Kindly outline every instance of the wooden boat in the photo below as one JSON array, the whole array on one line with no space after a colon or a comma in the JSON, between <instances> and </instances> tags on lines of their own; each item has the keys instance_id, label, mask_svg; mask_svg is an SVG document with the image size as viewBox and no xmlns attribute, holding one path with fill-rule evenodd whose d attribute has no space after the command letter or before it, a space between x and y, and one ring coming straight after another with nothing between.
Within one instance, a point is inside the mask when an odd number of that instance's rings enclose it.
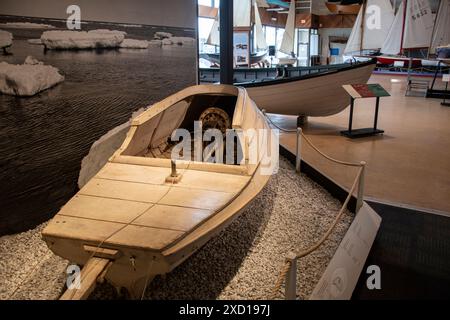
<instances>
[{"instance_id":1,"label":"wooden boat","mask_svg":"<svg viewBox=\"0 0 450 320\"><path fill-rule=\"evenodd\" d=\"M358 14L359 11L361 7L361 4L357 3L353 4L341 4L341 2L326 2L325 4L330 12L336 14Z\"/></svg>"},{"instance_id":2,"label":"wooden boat","mask_svg":"<svg viewBox=\"0 0 450 320\"><path fill-rule=\"evenodd\" d=\"M174 175L168 141L176 128L193 129L193 122L201 118L212 127L240 130L253 129L270 129L267 121L243 88L221 85L201 85L188 88L161 101L135 119L123 144L100 171L71 199L49 223L42 235L50 249L56 254L84 267L81 273L82 285L80 289L69 290L63 295L62 299L75 299L86 298L93 289L97 280L104 279L117 288L126 288L132 298L141 297L146 285L155 275L168 273L184 261L214 236L224 229L239 215L266 184L270 176L263 173L269 154L260 139L239 138L235 148L241 148L245 156L242 164L232 165L191 161L179 162ZM249 149L257 140L258 148L257 162L248 162Z\"/></svg>"},{"instance_id":3,"label":"wooden boat","mask_svg":"<svg viewBox=\"0 0 450 320\"><path fill-rule=\"evenodd\" d=\"M384 65L392 65L396 64L408 67L410 62L410 58L405 56L405 50L413 51L418 49L429 48L432 41L434 26L434 20L431 8L428 0L403 0L400 4L399 8L386 38L381 48L382 55L377 57L379 64ZM413 68L422 66L422 59L418 58L412 58L411 63Z\"/></svg>"},{"instance_id":4,"label":"wooden boat","mask_svg":"<svg viewBox=\"0 0 450 320\"><path fill-rule=\"evenodd\" d=\"M301 116L310 116L314 117L327 116L341 112L349 105L348 97L341 85L364 83L368 81L376 65L376 60L351 64L332 65L312 67L304 67L252 69L236 69L234 74L235 84L246 88L250 97L255 101L258 107L271 113ZM211 82L218 81L219 69L200 69L200 81Z\"/></svg>"},{"instance_id":5,"label":"wooden boat","mask_svg":"<svg viewBox=\"0 0 450 320\"><path fill-rule=\"evenodd\" d=\"M311 74L307 76L287 78L269 81L257 82L242 84L247 90L249 95L259 107L265 110L269 113L273 113L289 115L318 117L336 114L348 107L350 99L341 85L350 84L367 83L376 65L376 61L372 60L371 61L357 64L323 73L315 74Z\"/></svg>"}]
</instances>

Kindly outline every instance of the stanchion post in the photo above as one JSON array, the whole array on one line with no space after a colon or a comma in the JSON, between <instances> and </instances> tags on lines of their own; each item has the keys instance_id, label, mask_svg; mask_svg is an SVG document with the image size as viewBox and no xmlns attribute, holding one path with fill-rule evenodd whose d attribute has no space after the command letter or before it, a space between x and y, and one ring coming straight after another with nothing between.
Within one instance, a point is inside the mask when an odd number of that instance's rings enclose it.
<instances>
[{"instance_id":1,"label":"stanchion post","mask_svg":"<svg viewBox=\"0 0 450 320\"><path fill-rule=\"evenodd\" d=\"M366 162L362 161L361 161L361 174L359 178L358 187L358 191L356 209L356 213L360 210L363 205L364 197L364 190L365 178Z\"/></svg>"},{"instance_id":2,"label":"stanchion post","mask_svg":"<svg viewBox=\"0 0 450 320\"><path fill-rule=\"evenodd\" d=\"M286 280L285 278L286 283L285 288L285 299L288 300L296 300L296 292L297 264L297 259L296 254L292 253L291 253L287 256L286 261L290 262L290 267L286 275Z\"/></svg>"},{"instance_id":3,"label":"stanchion post","mask_svg":"<svg viewBox=\"0 0 450 320\"><path fill-rule=\"evenodd\" d=\"M300 173L301 169L301 163L302 157L301 153L302 143L302 128L298 127L297 130L297 135L296 154L296 172L299 173Z\"/></svg>"}]
</instances>

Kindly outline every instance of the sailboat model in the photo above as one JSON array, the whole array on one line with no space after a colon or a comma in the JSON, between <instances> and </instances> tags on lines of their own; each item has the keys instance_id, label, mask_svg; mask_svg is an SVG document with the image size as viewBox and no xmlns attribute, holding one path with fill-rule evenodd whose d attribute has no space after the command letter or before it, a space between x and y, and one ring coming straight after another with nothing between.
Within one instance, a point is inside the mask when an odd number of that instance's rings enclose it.
<instances>
[{"instance_id":1,"label":"sailboat model","mask_svg":"<svg viewBox=\"0 0 450 320\"><path fill-rule=\"evenodd\" d=\"M291 0L286 26L281 45L279 51L290 56L288 57L279 57L279 65L294 65L298 61L294 53L295 28L296 8L296 0Z\"/></svg>"},{"instance_id":2,"label":"sailboat model","mask_svg":"<svg viewBox=\"0 0 450 320\"><path fill-rule=\"evenodd\" d=\"M394 10L389 0L369 0L364 2L360 9L355 23L343 54L362 55L364 51L369 52L379 51L388 35L394 20Z\"/></svg>"},{"instance_id":3,"label":"sailboat model","mask_svg":"<svg viewBox=\"0 0 450 320\"><path fill-rule=\"evenodd\" d=\"M433 34L431 39L431 43L429 51L429 55L435 55L439 59L450 60L450 4L450 0L441 0L439 6L434 27Z\"/></svg>"},{"instance_id":4,"label":"sailboat model","mask_svg":"<svg viewBox=\"0 0 450 320\"><path fill-rule=\"evenodd\" d=\"M384 65L392 65L396 62L403 62L404 67L411 62L411 67L420 67L422 64L422 59L418 58L409 58L404 55L405 50L418 49L425 49L429 47L434 27L432 12L428 0L403 0L400 5L388 35L382 46L381 51L382 55L377 57L378 63Z\"/></svg>"},{"instance_id":5,"label":"sailboat model","mask_svg":"<svg viewBox=\"0 0 450 320\"><path fill-rule=\"evenodd\" d=\"M250 0L234 0L234 9L233 24L234 28L249 28L252 24L251 17L253 12L254 35L253 52L250 53L250 65L254 65L259 63L264 59L267 54L267 46L262 26L261 18L259 13L258 4L265 6L260 1ZM220 25L218 17L216 17L208 38L206 44L214 46L217 48L220 46L220 31L219 29ZM214 53L204 53L200 54L200 57L218 65L220 64L220 53L216 52Z\"/></svg>"}]
</instances>

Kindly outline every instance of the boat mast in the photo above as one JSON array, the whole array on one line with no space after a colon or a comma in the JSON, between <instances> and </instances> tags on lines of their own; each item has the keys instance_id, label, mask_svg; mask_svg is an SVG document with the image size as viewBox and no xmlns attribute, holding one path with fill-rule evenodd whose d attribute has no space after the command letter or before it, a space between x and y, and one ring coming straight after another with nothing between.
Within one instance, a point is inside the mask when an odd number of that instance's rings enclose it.
<instances>
[{"instance_id":1,"label":"boat mast","mask_svg":"<svg viewBox=\"0 0 450 320\"><path fill-rule=\"evenodd\" d=\"M360 47L360 54L362 54L364 39L364 29L365 18L366 12L367 0L364 0L363 3L362 9L362 13L361 26L360 25L361 30Z\"/></svg>"},{"instance_id":2,"label":"boat mast","mask_svg":"<svg viewBox=\"0 0 450 320\"><path fill-rule=\"evenodd\" d=\"M407 0L403 0L404 4L403 20L402 29L401 39L400 48L400 54L403 55L404 55L404 47L403 49L404 35L406 22L406 18L408 2Z\"/></svg>"}]
</instances>

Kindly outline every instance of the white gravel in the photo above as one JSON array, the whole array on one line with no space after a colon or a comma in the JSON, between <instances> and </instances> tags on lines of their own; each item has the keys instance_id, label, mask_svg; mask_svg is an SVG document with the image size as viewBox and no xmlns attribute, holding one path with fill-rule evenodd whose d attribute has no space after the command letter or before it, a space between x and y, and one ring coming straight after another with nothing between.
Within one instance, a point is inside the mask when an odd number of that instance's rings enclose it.
<instances>
[{"instance_id":1,"label":"white gravel","mask_svg":"<svg viewBox=\"0 0 450 320\"><path fill-rule=\"evenodd\" d=\"M217 237L213 239L187 261L165 277L158 277L148 286L145 299L268 299L288 251L305 248L317 241L330 225L341 205L340 203L319 186L303 175L297 177L291 164L284 160L280 160L280 173L272 178L264 190L238 219ZM40 236L43 225L33 230L17 235L0 238L0 299L56 299L64 289L66 261L53 255L47 248ZM330 239L317 252L299 261L298 284L299 298L304 299L308 297L321 276L352 221L353 215L347 212ZM90 299L113 299L117 297L114 289L109 284L97 287Z\"/></svg>"}]
</instances>

